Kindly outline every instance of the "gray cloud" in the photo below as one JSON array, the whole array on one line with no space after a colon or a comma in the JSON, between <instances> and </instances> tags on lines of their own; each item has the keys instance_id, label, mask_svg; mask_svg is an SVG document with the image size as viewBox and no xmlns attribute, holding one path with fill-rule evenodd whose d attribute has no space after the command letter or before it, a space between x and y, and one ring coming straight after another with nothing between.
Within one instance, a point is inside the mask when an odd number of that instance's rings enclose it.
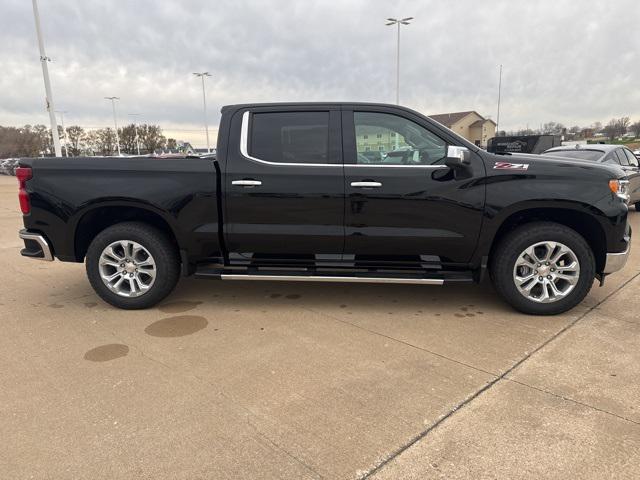
<instances>
[{"instance_id":1,"label":"gray cloud","mask_svg":"<svg viewBox=\"0 0 640 480\"><path fill-rule=\"evenodd\" d=\"M217 124L220 105L234 102L320 100L395 101L395 31L383 25L386 16L416 16L414 23L402 30L402 58L401 103L427 113L473 109L496 118L498 64L504 63L502 125L506 129L533 126L551 120L584 125L626 114L640 120L640 36L637 32L638 0L595 1L539 0L534 2L498 0L414 1L243 0L121 1L39 0L48 55L55 61L50 65L56 108L70 111L66 122L98 127L110 124L110 105L102 98L106 95L120 95L119 114L123 123L127 113L143 113L143 121L158 122L179 136L200 140L201 98L200 85L190 72L208 69L213 75L208 84L211 124ZM44 92L30 1L3 0L0 33L0 124L47 123L43 106Z\"/></svg>"}]
</instances>

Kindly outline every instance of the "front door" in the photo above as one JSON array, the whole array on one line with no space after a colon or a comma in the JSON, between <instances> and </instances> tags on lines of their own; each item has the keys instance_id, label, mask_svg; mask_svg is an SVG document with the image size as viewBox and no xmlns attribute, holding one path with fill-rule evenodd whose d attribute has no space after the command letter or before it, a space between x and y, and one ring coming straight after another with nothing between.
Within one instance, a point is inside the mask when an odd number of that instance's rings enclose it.
<instances>
[{"instance_id":1,"label":"front door","mask_svg":"<svg viewBox=\"0 0 640 480\"><path fill-rule=\"evenodd\" d=\"M259 108L237 112L232 121L232 131L240 132L239 138L230 137L225 179L226 244L230 253L255 258L260 255L293 260L321 255L337 258L342 254L344 235L344 192L339 108L316 106L305 109L286 107Z\"/></svg>"},{"instance_id":2,"label":"front door","mask_svg":"<svg viewBox=\"0 0 640 480\"><path fill-rule=\"evenodd\" d=\"M372 260L399 261L418 260L422 263L463 263L469 261L478 240L482 220L485 187L478 179L485 176L484 165L480 157L471 151L471 165L467 171L454 171L444 165L448 145L453 142L426 121L422 117L388 107L356 107L352 110L343 112L343 126L345 165L345 254Z\"/></svg>"}]
</instances>

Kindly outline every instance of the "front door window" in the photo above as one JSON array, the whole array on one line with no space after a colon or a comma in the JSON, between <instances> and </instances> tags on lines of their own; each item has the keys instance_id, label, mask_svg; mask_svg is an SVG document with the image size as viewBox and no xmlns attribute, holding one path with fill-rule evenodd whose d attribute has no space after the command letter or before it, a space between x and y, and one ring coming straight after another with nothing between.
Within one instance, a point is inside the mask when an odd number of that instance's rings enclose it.
<instances>
[{"instance_id":1,"label":"front door window","mask_svg":"<svg viewBox=\"0 0 640 480\"><path fill-rule=\"evenodd\" d=\"M406 165L429 165L443 163L446 153L446 143L434 134L412 121L392 114L369 112L354 112L357 156L356 163L361 164ZM372 138L376 140L376 150L372 151L368 145Z\"/></svg>"}]
</instances>

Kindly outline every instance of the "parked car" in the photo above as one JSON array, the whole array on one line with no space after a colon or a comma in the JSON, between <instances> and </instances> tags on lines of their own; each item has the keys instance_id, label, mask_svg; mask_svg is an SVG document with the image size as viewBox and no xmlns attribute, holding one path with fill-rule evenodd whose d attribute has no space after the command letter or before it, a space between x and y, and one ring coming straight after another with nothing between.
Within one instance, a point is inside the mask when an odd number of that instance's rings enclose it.
<instances>
[{"instance_id":1,"label":"parked car","mask_svg":"<svg viewBox=\"0 0 640 480\"><path fill-rule=\"evenodd\" d=\"M226 280L361 282L436 285L480 281L488 271L498 292L516 309L530 314L556 314L572 308L587 295L596 277L600 281L626 264L632 232L627 222L628 175L619 165L534 155L496 155L484 151L443 126L412 110L393 105L344 103L238 104L222 108L216 158L72 158L22 159L17 174L25 229L20 232L26 257L85 263L89 281L101 299L125 310L150 307L168 296L181 274ZM358 150L358 139L366 132L379 132L381 139L396 134L413 154L403 163L372 162Z\"/></svg>"},{"instance_id":2,"label":"parked car","mask_svg":"<svg viewBox=\"0 0 640 480\"><path fill-rule=\"evenodd\" d=\"M546 150L542 155L551 155L611 164L618 165L625 171L630 183L629 188L630 203L635 205L636 210L640 212L640 170L638 158L626 147L621 145L601 144L583 145L557 147Z\"/></svg>"}]
</instances>

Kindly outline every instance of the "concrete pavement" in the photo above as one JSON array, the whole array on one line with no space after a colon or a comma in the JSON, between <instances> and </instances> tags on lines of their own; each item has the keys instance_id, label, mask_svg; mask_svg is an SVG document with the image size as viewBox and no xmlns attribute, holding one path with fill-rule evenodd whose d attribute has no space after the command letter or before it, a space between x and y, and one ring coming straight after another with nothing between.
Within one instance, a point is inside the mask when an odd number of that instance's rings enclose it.
<instances>
[{"instance_id":1,"label":"concrete pavement","mask_svg":"<svg viewBox=\"0 0 640 480\"><path fill-rule=\"evenodd\" d=\"M0 318L5 333L0 341L0 471L5 478L476 478L631 478L640 468L639 314L640 254L636 248L625 270L611 277L574 310L554 318L519 315L500 301L489 285L430 287L398 285L267 283L182 280L173 295L156 309L132 312L116 310L100 301L87 283L83 265L29 261L20 257L17 231L21 226L15 178L0 177L0 268L3 273ZM640 213L630 212L635 231L640 231Z\"/></svg>"}]
</instances>

